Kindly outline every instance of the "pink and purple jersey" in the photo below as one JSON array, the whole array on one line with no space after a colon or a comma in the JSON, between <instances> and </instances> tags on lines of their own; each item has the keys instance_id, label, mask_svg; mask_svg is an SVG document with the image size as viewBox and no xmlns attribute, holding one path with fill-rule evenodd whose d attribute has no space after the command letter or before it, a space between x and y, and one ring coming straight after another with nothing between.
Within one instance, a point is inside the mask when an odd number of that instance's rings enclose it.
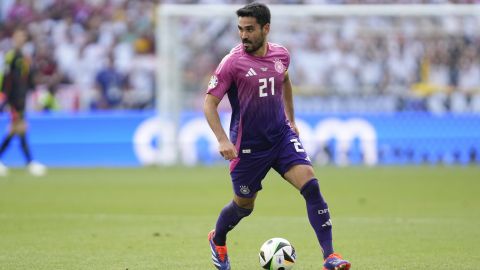
<instances>
[{"instance_id":1,"label":"pink and purple jersey","mask_svg":"<svg viewBox=\"0 0 480 270\"><path fill-rule=\"evenodd\" d=\"M221 99L227 94L232 108L232 115L230 127L230 139L235 145L237 150L252 151L270 148L290 129L285 112L283 100L283 83L285 74L290 62L289 52L282 46L269 42L266 55L262 57L253 56L245 52L242 43L235 47L226 55L218 66L208 85L208 93Z\"/></svg>"}]
</instances>

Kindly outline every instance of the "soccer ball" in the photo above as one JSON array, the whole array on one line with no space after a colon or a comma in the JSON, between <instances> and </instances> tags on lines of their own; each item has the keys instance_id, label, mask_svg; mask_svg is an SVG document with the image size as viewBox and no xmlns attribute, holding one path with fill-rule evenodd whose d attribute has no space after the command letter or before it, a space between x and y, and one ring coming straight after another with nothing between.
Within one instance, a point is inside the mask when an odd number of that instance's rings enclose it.
<instances>
[{"instance_id":1,"label":"soccer ball","mask_svg":"<svg viewBox=\"0 0 480 270\"><path fill-rule=\"evenodd\" d=\"M261 246L259 254L260 265L265 269L276 270L288 270L292 269L295 263L296 259L296 255L295 250L288 240L281 238L273 238L268 240Z\"/></svg>"}]
</instances>

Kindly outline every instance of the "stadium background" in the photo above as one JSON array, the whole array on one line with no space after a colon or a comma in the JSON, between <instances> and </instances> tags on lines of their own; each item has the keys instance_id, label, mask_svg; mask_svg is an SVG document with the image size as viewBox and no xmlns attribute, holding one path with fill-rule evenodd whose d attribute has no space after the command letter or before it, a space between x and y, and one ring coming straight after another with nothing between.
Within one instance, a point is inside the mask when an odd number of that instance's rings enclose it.
<instances>
[{"instance_id":1,"label":"stadium background","mask_svg":"<svg viewBox=\"0 0 480 270\"><path fill-rule=\"evenodd\" d=\"M160 20L155 1L1 1L0 61L10 45L9 35L14 27L25 24L32 36L23 51L42 66L41 72L53 79L49 85L38 85L29 97L28 105L32 146L36 158L49 166L134 166L149 164L211 164L219 161L214 138L202 120L201 108L206 85L214 67L237 41L234 19L224 16L214 20L184 16L174 26L180 29L174 38L176 51L169 53L175 58L178 74L171 75L177 82L165 84L162 76L161 55L158 51L164 37L158 37L155 25ZM479 18L473 13L461 16L340 16L334 17L311 16L301 19L278 20L270 39L285 45L292 54L291 74L295 89L295 102L298 119L302 120L303 143L316 163L351 164L466 164L479 162L480 66L479 62L480 40L478 32ZM382 3L378 1L272 1L276 4L329 4ZM22 165L23 161L17 147L10 147L3 160L9 167ZM350 118L359 118L363 123L354 127L348 125ZM424 4L439 5L449 1L423 1ZM198 3L241 3L229 1L201 1ZM0 130L6 127L6 114L2 114ZM222 110L228 123L228 107L225 101ZM160 123L151 122L162 111ZM173 3L197 4L193 0ZM410 1L395 1L395 4L414 3ZM476 7L471 1L455 1L460 4L471 3ZM89 134L87 130L96 130L99 134Z\"/></svg>"},{"instance_id":2,"label":"stadium background","mask_svg":"<svg viewBox=\"0 0 480 270\"><path fill-rule=\"evenodd\" d=\"M37 86L28 99L29 138L35 158L49 167L48 175L38 180L23 170L23 160L16 140L1 160L12 169L9 176L0 180L0 269L207 269L211 267L205 238L222 206L231 198L226 163L218 156L216 143L200 112L204 94L212 69L237 41L234 9L226 16L186 16L173 22L174 58L171 69L182 71L167 79L178 91L164 89L161 47L162 39L156 34L161 21L156 1L108 0L1 0L0 5L0 60L10 47L10 33L18 25L26 26L31 36L23 51L43 66L42 72L56 83ZM329 0L271 0L264 3L306 6L310 4L336 8L370 4L401 4L407 11L417 4L449 11L447 5L470 10L462 15L406 16L310 16L303 18L275 19L270 40L286 45L292 54L291 75L295 90L295 103L302 141L315 163L317 173L332 209L337 249L354 262L355 269L413 269L420 268L453 269L477 269L480 262L479 234L480 218L479 179L480 121L480 17L478 1L410 0L381 1ZM265 239L275 236L285 237L294 243L299 255L298 269L317 269L319 261L313 234L308 227L301 198L274 173L268 175L254 214L230 235L232 263L236 269L257 269L256 251ZM165 1L160 4L243 4L247 1L206 0L202 1ZM5 108L1 109L0 130L5 130L9 119ZM222 120L228 125L229 107L222 102Z\"/></svg>"}]
</instances>

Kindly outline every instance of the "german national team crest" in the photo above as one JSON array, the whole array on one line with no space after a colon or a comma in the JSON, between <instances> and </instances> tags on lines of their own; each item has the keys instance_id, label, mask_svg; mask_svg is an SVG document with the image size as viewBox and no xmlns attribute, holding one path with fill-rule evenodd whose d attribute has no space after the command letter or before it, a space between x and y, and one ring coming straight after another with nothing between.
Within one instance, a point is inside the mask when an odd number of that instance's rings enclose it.
<instances>
[{"instance_id":1,"label":"german national team crest","mask_svg":"<svg viewBox=\"0 0 480 270\"><path fill-rule=\"evenodd\" d=\"M278 59L276 59L274 60L274 64L275 70L279 73L284 73L285 71L285 67L282 62Z\"/></svg>"},{"instance_id":2,"label":"german national team crest","mask_svg":"<svg viewBox=\"0 0 480 270\"><path fill-rule=\"evenodd\" d=\"M218 78L214 75L212 76L211 77L208 85L208 89L212 89L216 87L218 83Z\"/></svg>"},{"instance_id":3,"label":"german national team crest","mask_svg":"<svg viewBox=\"0 0 480 270\"><path fill-rule=\"evenodd\" d=\"M245 195L249 194L250 192L250 188L249 190L248 186L242 186L244 185L240 186L240 193L244 194Z\"/></svg>"}]
</instances>

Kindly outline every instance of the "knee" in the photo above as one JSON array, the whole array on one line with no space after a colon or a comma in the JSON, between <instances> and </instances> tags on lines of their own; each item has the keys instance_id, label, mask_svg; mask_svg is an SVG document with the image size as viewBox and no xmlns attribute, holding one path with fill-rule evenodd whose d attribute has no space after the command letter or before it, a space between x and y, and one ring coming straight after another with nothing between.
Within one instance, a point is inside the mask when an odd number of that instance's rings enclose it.
<instances>
[{"instance_id":1,"label":"knee","mask_svg":"<svg viewBox=\"0 0 480 270\"><path fill-rule=\"evenodd\" d=\"M314 171L312 166L306 166L305 168L305 172L306 176L310 179L314 179L315 177Z\"/></svg>"},{"instance_id":2,"label":"knee","mask_svg":"<svg viewBox=\"0 0 480 270\"><path fill-rule=\"evenodd\" d=\"M256 197L256 194L253 194L255 195L251 198L248 198L240 197L236 195L234 196L233 201L238 207L247 209L251 209L253 210Z\"/></svg>"},{"instance_id":3,"label":"knee","mask_svg":"<svg viewBox=\"0 0 480 270\"><path fill-rule=\"evenodd\" d=\"M246 209L252 209L253 211L254 205L254 201L239 201L241 202L234 200L235 205L238 207Z\"/></svg>"},{"instance_id":4,"label":"knee","mask_svg":"<svg viewBox=\"0 0 480 270\"><path fill-rule=\"evenodd\" d=\"M26 124L22 121L18 121L13 123L11 128L13 133L18 134L24 134L26 131Z\"/></svg>"}]
</instances>

